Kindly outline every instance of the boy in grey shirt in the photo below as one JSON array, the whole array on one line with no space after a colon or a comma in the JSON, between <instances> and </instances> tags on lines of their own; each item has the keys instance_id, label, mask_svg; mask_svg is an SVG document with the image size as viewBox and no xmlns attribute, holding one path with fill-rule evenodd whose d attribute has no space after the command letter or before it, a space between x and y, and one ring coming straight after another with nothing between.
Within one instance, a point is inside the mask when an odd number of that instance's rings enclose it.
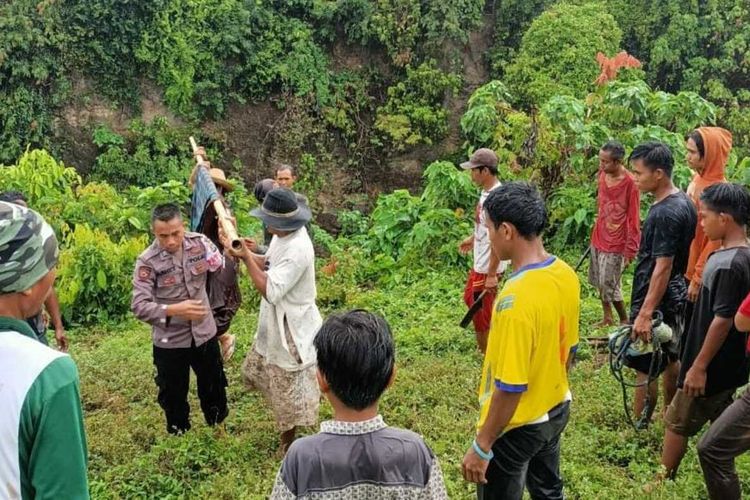
<instances>
[{"instance_id":1,"label":"boy in grey shirt","mask_svg":"<svg viewBox=\"0 0 750 500\"><path fill-rule=\"evenodd\" d=\"M420 436L410 431L388 427L378 413L378 401L394 377L395 349L389 325L383 318L362 310L355 310L344 314L332 316L322 325L313 342L317 351L317 377L320 388L333 407L334 420L321 423L320 433L297 440L291 445L278 473L271 499L306 498L357 498L448 499L437 459Z\"/></svg>"}]
</instances>

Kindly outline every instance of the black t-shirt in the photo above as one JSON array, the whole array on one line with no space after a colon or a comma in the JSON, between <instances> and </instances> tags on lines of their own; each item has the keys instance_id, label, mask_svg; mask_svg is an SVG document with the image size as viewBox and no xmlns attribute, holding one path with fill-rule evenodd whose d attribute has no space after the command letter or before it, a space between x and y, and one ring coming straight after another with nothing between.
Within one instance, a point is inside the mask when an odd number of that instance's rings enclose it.
<instances>
[{"instance_id":1,"label":"black t-shirt","mask_svg":"<svg viewBox=\"0 0 750 500\"><path fill-rule=\"evenodd\" d=\"M674 328L679 324L687 297L687 291L684 276L687 266L690 245L694 236L697 219L696 208L684 192L677 192L652 205L642 227L642 234L633 281L631 300L631 322L635 320L646 297L657 257L674 257L669 283L661 302L657 308L663 315L665 322Z\"/></svg>"},{"instance_id":2,"label":"black t-shirt","mask_svg":"<svg viewBox=\"0 0 750 500\"><path fill-rule=\"evenodd\" d=\"M681 346L681 366L677 386L682 387L686 375L703 345L710 325L715 317L732 319L750 290L750 249L746 247L736 247L717 251L711 254L704 267L702 284L690 324ZM724 343L707 367L706 396L713 395L724 390L742 386L747 382L750 368L745 352L746 348L747 335L739 333L732 321L732 326Z\"/></svg>"}]
</instances>

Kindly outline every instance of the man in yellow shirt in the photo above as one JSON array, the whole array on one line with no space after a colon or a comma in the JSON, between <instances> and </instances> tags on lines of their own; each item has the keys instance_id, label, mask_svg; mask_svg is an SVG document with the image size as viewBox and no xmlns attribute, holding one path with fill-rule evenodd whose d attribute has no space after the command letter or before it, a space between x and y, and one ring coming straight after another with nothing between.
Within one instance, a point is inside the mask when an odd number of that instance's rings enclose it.
<instances>
[{"instance_id":1,"label":"man in yellow shirt","mask_svg":"<svg viewBox=\"0 0 750 500\"><path fill-rule=\"evenodd\" d=\"M465 480L478 483L478 499L521 499L526 486L532 498L563 499L563 486L559 470L560 436L568 421L570 396L567 373L572 363L579 339L580 286L576 274L566 263L545 251L541 235L547 224L546 208L540 194L530 183L507 183L491 192L484 205L492 250L503 260L511 260L514 271L495 301L479 393L481 408L477 435L464 458L462 469Z\"/></svg>"}]
</instances>

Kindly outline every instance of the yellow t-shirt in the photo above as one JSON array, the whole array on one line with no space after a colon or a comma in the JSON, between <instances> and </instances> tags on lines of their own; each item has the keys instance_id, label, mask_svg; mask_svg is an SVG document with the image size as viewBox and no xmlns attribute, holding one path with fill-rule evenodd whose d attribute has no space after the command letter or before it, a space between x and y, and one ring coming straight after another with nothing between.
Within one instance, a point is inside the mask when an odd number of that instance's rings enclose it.
<instances>
[{"instance_id":1,"label":"yellow t-shirt","mask_svg":"<svg viewBox=\"0 0 750 500\"><path fill-rule=\"evenodd\" d=\"M495 301L484 362L482 383L479 388L480 414L478 428L482 427L488 414L493 392L497 388L510 392L522 392L518 407L504 431L541 420L549 410L568 398L569 390L566 366L569 356L576 351L579 338L580 286L576 273L562 260L552 256L545 261L520 268L506 282Z\"/></svg>"}]
</instances>

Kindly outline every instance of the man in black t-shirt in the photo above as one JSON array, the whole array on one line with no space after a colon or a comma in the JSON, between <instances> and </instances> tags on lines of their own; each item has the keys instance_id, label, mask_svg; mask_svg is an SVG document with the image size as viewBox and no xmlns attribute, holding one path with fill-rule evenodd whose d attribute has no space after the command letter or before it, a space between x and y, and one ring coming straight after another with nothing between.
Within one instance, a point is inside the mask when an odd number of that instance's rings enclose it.
<instances>
[{"instance_id":1,"label":"man in black t-shirt","mask_svg":"<svg viewBox=\"0 0 750 500\"><path fill-rule=\"evenodd\" d=\"M720 241L722 246L710 255L703 270L703 278L691 321L682 340L678 389L665 415L666 427L662 460L667 476L673 478L686 451L688 438L698 433L709 420L714 421L732 402L735 389L747 383L750 365L745 354L747 335L738 333L733 320L743 300L750 290L750 249L747 244L745 225L750 215L750 194L742 185L721 183L706 188L701 195L701 214L704 234L713 242Z\"/></svg>"},{"instance_id":2,"label":"man in black t-shirt","mask_svg":"<svg viewBox=\"0 0 750 500\"><path fill-rule=\"evenodd\" d=\"M687 265L690 243L693 237L697 220L696 210L687 195L674 186L671 178L674 161L668 145L658 142L648 142L635 147L630 157L635 183L640 191L654 195L654 202L642 227L642 235L633 282L630 319L633 326L633 335L650 342L652 322L655 313L660 312L664 321L672 330L672 340L662 346L665 352L658 370L663 376L665 407L670 403L675 392L678 372L678 344L684 325L684 311L687 295L684 275ZM653 382L646 387L653 354L638 356L628 364L637 371L637 381L640 386L635 390L634 411L636 415L642 415L648 398L648 414L644 421L648 422L657 402L657 383Z\"/></svg>"}]
</instances>

